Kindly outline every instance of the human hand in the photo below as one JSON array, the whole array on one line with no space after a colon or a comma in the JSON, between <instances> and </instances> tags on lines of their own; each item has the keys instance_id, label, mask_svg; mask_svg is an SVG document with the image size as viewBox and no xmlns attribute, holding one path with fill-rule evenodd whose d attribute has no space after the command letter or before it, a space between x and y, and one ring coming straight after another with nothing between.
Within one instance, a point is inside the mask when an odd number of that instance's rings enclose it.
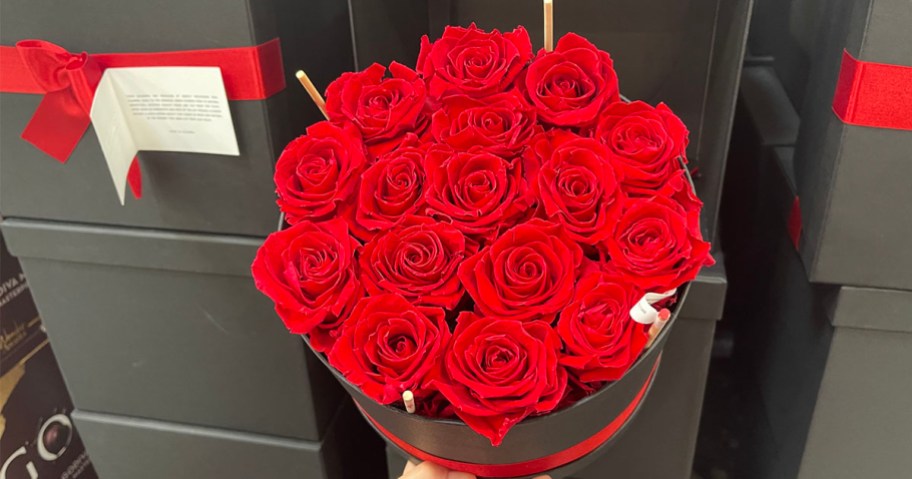
<instances>
[{"instance_id":1,"label":"human hand","mask_svg":"<svg viewBox=\"0 0 912 479\"><path fill-rule=\"evenodd\" d=\"M428 461L423 462L417 465L409 461L406 465L402 475L399 479L476 479L475 475L468 473L449 470L441 466ZM550 476L539 476L534 479L551 479Z\"/></svg>"}]
</instances>

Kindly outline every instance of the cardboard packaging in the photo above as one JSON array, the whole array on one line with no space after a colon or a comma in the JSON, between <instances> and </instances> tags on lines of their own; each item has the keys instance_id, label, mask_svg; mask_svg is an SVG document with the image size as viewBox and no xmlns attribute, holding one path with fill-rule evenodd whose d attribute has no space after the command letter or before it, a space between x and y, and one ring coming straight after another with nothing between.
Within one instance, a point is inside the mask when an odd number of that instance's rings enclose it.
<instances>
[{"instance_id":1,"label":"cardboard packaging","mask_svg":"<svg viewBox=\"0 0 912 479\"><path fill-rule=\"evenodd\" d=\"M240 157L184 153L142 152L138 155L143 177L143 198L135 199L128 192L125 206L120 204L94 131L90 127L65 165L59 163L19 137L41 100L41 95L0 93L0 156L0 210L7 217L260 236L273 232L277 213L272 175L274 162L287 142L322 117L292 76L295 70L303 68L321 89L343 72L352 70L351 38L346 2L326 0L304 2L288 0L167 0L152 2L130 2L115 0L94 0L86 2L62 2L54 0L9 0L0 7L0 45L11 46L25 38L51 41L70 51L94 53L150 52L254 46L279 38L285 70L286 89L264 100L230 101L230 108L240 150Z\"/></svg>"},{"instance_id":2,"label":"cardboard packaging","mask_svg":"<svg viewBox=\"0 0 912 479\"><path fill-rule=\"evenodd\" d=\"M912 131L851 125L843 122L834 112L834 98L844 51L861 61L912 67L912 37L909 26L912 21L912 11L907 0L836 0L829 3L823 17L829 20L821 31L821 42L811 69L808 93L801 111L802 120L795 151L795 177L800 206L800 252L811 282L912 290L912 248L908 248L908 239L912 231L912 217L901 213L912 201L912 189L908 180L912 147ZM852 101L865 102L864 97Z\"/></svg>"},{"instance_id":3,"label":"cardboard packaging","mask_svg":"<svg viewBox=\"0 0 912 479\"><path fill-rule=\"evenodd\" d=\"M19 263L8 252L2 237L0 237L0 363L0 479L34 478L81 479L96 479L95 471L71 419L73 408L64 382L44 332Z\"/></svg>"},{"instance_id":4,"label":"cardboard packaging","mask_svg":"<svg viewBox=\"0 0 912 479\"><path fill-rule=\"evenodd\" d=\"M582 459L585 464L573 471L566 469L551 475L555 479L602 479L606 477L642 477L672 479L690 479L692 463L713 336L716 321L721 318L727 283L722 258L717 256L717 265L704 271L691 285L691 289L673 328L668 335L662 358L665 365L658 370L651 390L643 401L640 411L625 428L623 434L596 454L598 458ZM387 457L390 479L398 478L404 468L405 458L395 447L387 447Z\"/></svg>"},{"instance_id":5,"label":"cardboard packaging","mask_svg":"<svg viewBox=\"0 0 912 479\"><path fill-rule=\"evenodd\" d=\"M341 405L321 441L315 442L225 430L87 412L78 410L73 413L74 421L82 431L100 476L106 478L155 479L187 479L204 478L237 479L265 478L274 479L359 479L382 476L385 469L382 446L356 412L347 398Z\"/></svg>"},{"instance_id":6,"label":"cardboard packaging","mask_svg":"<svg viewBox=\"0 0 912 479\"><path fill-rule=\"evenodd\" d=\"M718 203L727 154L729 135L743 56L751 0L654 0L631 2L606 2L598 0L578 0L555 3L554 18L555 40L570 30L584 36L612 55L621 82L620 89L626 97L654 103L664 101L682 118L691 131L688 153L691 168L698 171L695 178L698 194L705 203L702 222L705 237L714 238ZM374 62L387 63L393 60L412 65L416 62L420 35L429 34L431 39L439 38L445 25L467 25L473 22L485 29L513 30L518 24L526 27L536 50L542 46L542 4L523 0L410 0L391 4L366 0L351 0L351 8L357 66L362 69Z\"/></svg>"},{"instance_id":7,"label":"cardboard packaging","mask_svg":"<svg viewBox=\"0 0 912 479\"><path fill-rule=\"evenodd\" d=\"M66 224L29 220L7 219L0 225L14 255L20 257L77 409L314 441L321 439L343 393L334 380L297 337L289 334L275 315L272 304L254 288L249 268L261 240L247 237L205 235Z\"/></svg>"}]
</instances>

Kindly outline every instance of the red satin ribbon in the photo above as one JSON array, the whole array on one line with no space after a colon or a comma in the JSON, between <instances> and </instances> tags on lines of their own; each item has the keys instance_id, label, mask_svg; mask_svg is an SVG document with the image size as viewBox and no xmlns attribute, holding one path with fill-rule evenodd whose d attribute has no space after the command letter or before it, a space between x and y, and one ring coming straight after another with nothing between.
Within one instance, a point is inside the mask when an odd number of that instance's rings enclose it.
<instances>
[{"instance_id":1,"label":"red satin ribbon","mask_svg":"<svg viewBox=\"0 0 912 479\"><path fill-rule=\"evenodd\" d=\"M649 376L636 396L624 410L602 430L572 447L551 455L524 462L507 464L485 464L467 463L438 457L421 450L394 435L366 413L363 408L361 410L379 432L405 452L423 461L430 461L452 470L467 472L481 477L498 478L520 477L542 473L563 466L579 459L593 451L613 437L628 421L643 400L654 378L662 356L657 359Z\"/></svg>"},{"instance_id":2,"label":"red satin ribbon","mask_svg":"<svg viewBox=\"0 0 912 479\"><path fill-rule=\"evenodd\" d=\"M800 200L798 196L795 196L792 203L786 225L789 237L795 249L799 250L801 231L802 233L802 220L800 204Z\"/></svg>"},{"instance_id":3,"label":"red satin ribbon","mask_svg":"<svg viewBox=\"0 0 912 479\"><path fill-rule=\"evenodd\" d=\"M231 100L262 100L284 89L285 85L279 40L275 39L257 46L248 47L151 53L74 54L52 43L39 40L19 41L15 47L0 46L0 92L36 94L44 94L42 99L21 137L60 162L66 162L91 123L89 115L95 91L105 69L124 67L182 66L208 66L221 68L227 96ZM135 197L141 196L141 182L139 165L135 158L129 169L128 181Z\"/></svg>"},{"instance_id":4,"label":"red satin ribbon","mask_svg":"<svg viewBox=\"0 0 912 479\"><path fill-rule=\"evenodd\" d=\"M845 50L833 100L833 110L843 122L854 125L889 129L912 130L912 66L904 66L862 61L858 60Z\"/></svg>"}]
</instances>

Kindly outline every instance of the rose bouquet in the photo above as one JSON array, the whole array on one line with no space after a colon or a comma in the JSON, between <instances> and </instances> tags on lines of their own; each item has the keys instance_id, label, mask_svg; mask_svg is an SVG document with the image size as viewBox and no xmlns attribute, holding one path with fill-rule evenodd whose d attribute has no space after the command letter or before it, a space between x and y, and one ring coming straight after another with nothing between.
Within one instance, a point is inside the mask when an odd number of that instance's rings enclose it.
<instances>
[{"instance_id":1,"label":"rose bouquet","mask_svg":"<svg viewBox=\"0 0 912 479\"><path fill-rule=\"evenodd\" d=\"M498 447L515 425L564 410L622 380L649 347L677 299L675 292L713 261L699 228L700 204L684 167L688 132L681 120L666 106L621 99L611 57L577 34L566 34L553 50L534 53L526 29L488 32L472 27L448 27L439 41L423 38L416 69L396 63L344 74L326 88L325 121L313 125L282 152L275 173L278 203L288 226L266 238L251 268L257 287L271 299L290 333L305 335L316 352L324 354L364 410L413 417L421 421L471 429ZM368 417L389 440L394 435L374 418ZM640 386L655 370L644 366ZM418 444L416 450L434 449L434 444ZM417 445L391 439L401 447Z\"/></svg>"}]
</instances>

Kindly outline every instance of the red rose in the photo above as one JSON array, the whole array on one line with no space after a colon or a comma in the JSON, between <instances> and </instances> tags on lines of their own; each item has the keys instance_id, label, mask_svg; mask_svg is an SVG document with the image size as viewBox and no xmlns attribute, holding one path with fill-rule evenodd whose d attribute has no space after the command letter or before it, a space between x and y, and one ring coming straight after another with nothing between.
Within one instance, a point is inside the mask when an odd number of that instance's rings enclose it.
<instances>
[{"instance_id":1,"label":"red rose","mask_svg":"<svg viewBox=\"0 0 912 479\"><path fill-rule=\"evenodd\" d=\"M324 121L314 124L307 129L307 134L297 138L287 145L277 161L274 178L278 197L277 202L289 225L305 220L320 220L334 217L340 205L349 201L356 187L358 178L366 162L364 147L356 129L350 123L339 126Z\"/></svg>"},{"instance_id":2,"label":"red rose","mask_svg":"<svg viewBox=\"0 0 912 479\"><path fill-rule=\"evenodd\" d=\"M326 109L331 121L351 121L358 127L369 150L374 156L393 150L408 132L419 133L425 128L429 119L425 107L427 99L426 86L415 71L394 61L389 68L391 78L384 78L386 70L382 65L375 63L363 71L344 73L327 87Z\"/></svg>"},{"instance_id":3,"label":"red rose","mask_svg":"<svg viewBox=\"0 0 912 479\"><path fill-rule=\"evenodd\" d=\"M683 168L679 168L676 172L672 173L663 185L655 194L667 197L673 200L681 206L686 213L686 223L695 234L700 234L699 224L703 203L695 194L693 184Z\"/></svg>"},{"instance_id":4,"label":"red rose","mask_svg":"<svg viewBox=\"0 0 912 479\"><path fill-rule=\"evenodd\" d=\"M432 98L441 98L449 94L460 93L478 98L507 90L532 56L532 47L527 31L521 26L510 32L502 34L496 29L489 33L477 28L474 23L467 28L447 26L441 38L431 44L427 36L423 36L416 68L428 82L429 93Z\"/></svg>"},{"instance_id":5,"label":"red rose","mask_svg":"<svg viewBox=\"0 0 912 479\"><path fill-rule=\"evenodd\" d=\"M427 145L419 142L416 137L412 136L404 141L404 145L379 157L361 176L357 206L353 205L354 212L349 214L352 230L356 236L364 240L368 240L378 233L388 230L401 222L406 216L418 213L423 207L426 184L423 162L428 150Z\"/></svg>"},{"instance_id":6,"label":"red rose","mask_svg":"<svg viewBox=\"0 0 912 479\"><path fill-rule=\"evenodd\" d=\"M359 245L348 233L346 222L336 219L321 223L303 221L286 229L270 234L258 251L251 268L256 287L275 302L275 310L291 333L309 335L313 348L320 352L329 350L335 340L340 323L362 295L362 290L355 271L354 252Z\"/></svg>"},{"instance_id":7,"label":"red rose","mask_svg":"<svg viewBox=\"0 0 912 479\"><path fill-rule=\"evenodd\" d=\"M416 397L423 397L431 394L430 384L436 377L438 359L449 342L450 334L443 310L438 308L417 307L399 295L386 294L361 299L345 322L338 340L329 355L330 363L337 369L353 384L359 387L365 394L384 405L400 401L404 391L411 390Z\"/></svg>"},{"instance_id":8,"label":"red rose","mask_svg":"<svg viewBox=\"0 0 912 479\"><path fill-rule=\"evenodd\" d=\"M521 320L543 319L551 323L555 316L572 298L578 269L582 260L582 250L558 225L539 219L533 219L508 231L483 250L467 259L459 268L459 276L479 311L488 316Z\"/></svg>"},{"instance_id":9,"label":"red rose","mask_svg":"<svg viewBox=\"0 0 912 479\"><path fill-rule=\"evenodd\" d=\"M604 143L610 149L612 162L623 177L622 183L630 194L651 195L663 185L670 176L681 169L678 157L683 159L688 142L688 130L680 119L662 102L655 108L641 101L613 103L603 110L593 133L594 137Z\"/></svg>"},{"instance_id":10,"label":"red rose","mask_svg":"<svg viewBox=\"0 0 912 479\"><path fill-rule=\"evenodd\" d=\"M634 284L643 292L665 292L694 279L701 268L715 263L710 255L710 244L703 241L699 226L699 210L687 211L682 204L668 196L657 195L649 198L632 198L628 200L612 234L604 243L611 260L610 266L624 275L624 281Z\"/></svg>"},{"instance_id":11,"label":"red rose","mask_svg":"<svg viewBox=\"0 0 912 479\"><path fill-rule=\"evenodd\" d=\"M567 383L567 372L557 363L561 347L560 338L547 323L542 321L525 322L476 316L472 313L464 312L458 317L451 347L446 353L440 379L436 383L439 390L453 405L457 416L475 431L489 438L493 446L498 446L511 427L529 415L547 413L555 408L564 395Z\"/></svg>"},{"instance_id":12,"label":"red rose","mask_svg":"<svg viewBox=\"0 0 912 479\"><path fill-rule=\"evenodd\" d=\"M613 277L593 268L585 274L579 281L574 299L561 313L556 328L565 345L565 352L560 361L585 383L617 380L628 370L639 357L648 339L647 326L634 322L630 315L630 309L642 298L642 293L626 283L623 278Z\"/></svg>"},{"instance_id":13,"label":"red rose","mask_svg":"<svg viewBox=\"0 0 912 479\"><path fill-rule=\"evenodd\" d=\"M519 154L531 137L542 128L537 125L535 110L516 91L494 95L481 100L461 95L452 96L443 101L442 108L432 116L431 132L438 141L449 145L458 150L466 150L477 146L485 150L503 157L510 158Z\"/></svg>"},{"instance_id":14,"label":"red rose","mask_svg":"<svg viewBox=\"0 0 912 479\"><path fill-rule=\"evenodd\" d=\"M519 84L538 111L543 122L565 127L583 127L593 123L605 105L619 100L618 80L609 54L596 48L592 43L573 33L568 33L559 40L553 52L540 50L526 72L524 78Z\"/></svg>"},{"instance_id":15,"label":"red rose","mask_svg":"<svg viewBox=\"0 0 912 479\"><path fill-rule=\"evenodd\" d=\"M545 215L553 221L561 223L571 238L583 244L594 245L605 239L611 232L611 228L619 215L623 196L608 158L607 148L595 140L559 130L554 130L548 134L540 136L534 141L529 151L542 160L536 184L538 193Z\"/></svg>"},{"instance_id":16,"label":"red rose","mask_svg":"<svg viewBox=\"0 0 912 479\"><path fill-rule=\"evenodd\" d=\"M500 230L518 222L534 200L533 192L524 178L524 169L529 169L521 158L505 159L488 152L476 149L466 152L455 152L447 147L440 146L431 149L425 160L428 188L426 196L427 212L430 216L450 222L472 239L484 241L492 237Z\"/></svg>"},{"instance_id":17,"label":"red rose","mask_svg":"<svg viewBox=\"0 0 912 479\"><path fill-rule=\"evenodd\" d=\"M462 233L451 225L423 217L409 217L398 227L367 242L360 257L362 279L369 294L397 293L416 305L437 306L452 310L460 301L465 291L456 274L458 266L466 256L466 240Z\"/></svg>"}]
</instances>

